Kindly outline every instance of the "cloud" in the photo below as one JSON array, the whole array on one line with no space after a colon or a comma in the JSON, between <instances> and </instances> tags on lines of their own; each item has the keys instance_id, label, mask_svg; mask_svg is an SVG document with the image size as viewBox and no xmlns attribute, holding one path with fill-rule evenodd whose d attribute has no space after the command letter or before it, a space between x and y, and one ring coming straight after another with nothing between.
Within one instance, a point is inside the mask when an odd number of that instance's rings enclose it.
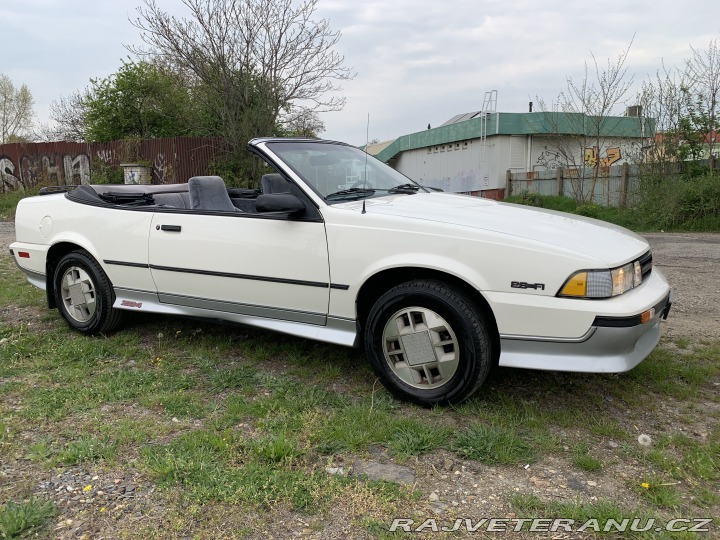
<instances>
[{"instance_id":1,"label":"cloud","mask_svg":"<svg viewBox=\"0 0 720 540\"><path fill-rule=\"evenodd\" d=\"M481 108L486 90L498 89L498 110L522 112L537 95L552 100L565 85L566 76L582 77L585 61L592 61L591 50L601 64L616 57L636 35L628 60L629 73L639 82L659 68L664 58L667 67L678 66L691 54L689 44L704 48L710 40L719 37L718 9L708 0L685 0L681 6L674 0L637 0L631 3L591 3L560 0L457 0L451 3L434 0L319 0L317 17L330 19L331 27L342 32L339 50L358 74L354 80L344 82L342 94L348 98L344 111L322 114L327 128L324 136L359 144L364 143L367 114L371 115L370 138L391 138L441 124L455 114ZM116 71L127 53L122 44L140 44L139 33L130 22L142 0L115 0L106 3L95 0L1 0L0 23L4 42L12 44L1 68L17 84L27 83L36 99L36 110L43 121L51 101L87 86L90 78L106 76ZM159 6L176 15L184 6L176 0L158 0Z\"/></svg>"}]
</instances>

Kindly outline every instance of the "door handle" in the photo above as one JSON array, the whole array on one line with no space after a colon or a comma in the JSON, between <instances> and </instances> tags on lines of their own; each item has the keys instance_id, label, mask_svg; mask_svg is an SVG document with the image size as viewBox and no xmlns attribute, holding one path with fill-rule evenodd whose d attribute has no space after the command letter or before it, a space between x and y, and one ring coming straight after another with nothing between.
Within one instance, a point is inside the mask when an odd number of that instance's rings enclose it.
<instances>
[{"instance_id":1,"label":"door handle","mask_svg":"<svg viewBox=\"0 0 720 540\"><path fill-rule=\"evenodd\" d=\"M157 226L157 228L163 231L174 232L181 232L181 226L177 225L161 225Z\"/></svg>"}]
</instances>

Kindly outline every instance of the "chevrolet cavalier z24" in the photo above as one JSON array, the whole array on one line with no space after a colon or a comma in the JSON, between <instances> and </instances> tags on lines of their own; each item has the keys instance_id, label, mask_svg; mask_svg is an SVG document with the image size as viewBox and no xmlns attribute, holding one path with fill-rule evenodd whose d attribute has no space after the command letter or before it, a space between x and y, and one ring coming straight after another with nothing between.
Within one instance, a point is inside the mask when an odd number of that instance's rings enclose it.
<instances>
[{"instance_id":1,"label":"chevrolet cavalier z24","mask_svg":"<svg viewBox=\"0 0 720 540\"><path fill-rule=\"evenodd\" d=\"M537 369L603 373L628 371L642 361L659 342L660 322L670 309L670 286L654 265L647 241L623 228L588 218L426 189L356 148L337 142L296 139L254 139L248 146L275 172L262 176L260 190L227 188L220 177L193 177L186 184L142 186L86 185L21 200L16 213L16 242L11 245L12 255L31 283L45 290L49 307L56 308L71 327L87 334L104 334L116 328L126 310L226 320L345 346L364 346L371 365L387 389L399 398L426 405L458 403L473 395L495 365Z\"/></svg>"}]
</instances>

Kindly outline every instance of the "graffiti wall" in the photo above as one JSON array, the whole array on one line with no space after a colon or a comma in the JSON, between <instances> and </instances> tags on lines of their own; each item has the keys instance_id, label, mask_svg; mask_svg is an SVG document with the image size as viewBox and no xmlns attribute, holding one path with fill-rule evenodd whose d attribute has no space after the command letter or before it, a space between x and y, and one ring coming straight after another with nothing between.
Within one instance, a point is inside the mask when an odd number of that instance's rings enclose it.
<instances>
[{"instance_id":1,"label":"graffiti wall","mask_svg":"<svg viewBox=\"0 0 720 540\"><path fill-rule=\"evenodd\" d=\"M641 160L642 148L641 143L635 140L617 138L606 142L605 147L591 146L583 148L579 145L570 145L566 141L549 139L534 147L533 158L533 171L552 170L563 168L576 168L582 166L593 168L597 166L603 169L624 163L633 163Z\"/></svg>"},{"instance_id":2,"label":"graffiti wall","mask_svg":"<svg viewBox=\"0 0 720 540\"><path fill-rule=\"evenodd\" d=\"M130 145L125 141L106 143L23 143L0 145L0 179L3 192L30 189L39 185L79 185L93 182L93 175L102 170L119 167L121 163L142 163L152 165L154 184L186 182L192 176L208 174L208 169L223 145L220 140L207 138L167 138L136 141Z\"/></svg>"}]
</instances>

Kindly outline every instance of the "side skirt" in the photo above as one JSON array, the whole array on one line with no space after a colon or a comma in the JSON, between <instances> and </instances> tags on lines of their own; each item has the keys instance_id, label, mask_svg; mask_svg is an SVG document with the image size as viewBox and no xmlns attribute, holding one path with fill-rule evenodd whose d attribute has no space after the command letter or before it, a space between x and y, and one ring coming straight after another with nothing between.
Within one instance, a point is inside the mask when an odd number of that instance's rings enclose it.
<instances>
[{"instance_id":1,"label":"side skirt","mask_svg":"<svg viewBox=\"0 0 720 540\"><path fill-rule=\"evenodd\" d=\"M350 347L359 347L359 333L356 321L352 319L331 317L259 306L246 306L210 300L167 295L162 295L163 300L171 300L171 303L162 302L156 292L114 287L116 298L113 308L124 310L222 320L266 329L305 338ZM326 324L320 323L326 320Z\"/></svg>"}]
</instances>

